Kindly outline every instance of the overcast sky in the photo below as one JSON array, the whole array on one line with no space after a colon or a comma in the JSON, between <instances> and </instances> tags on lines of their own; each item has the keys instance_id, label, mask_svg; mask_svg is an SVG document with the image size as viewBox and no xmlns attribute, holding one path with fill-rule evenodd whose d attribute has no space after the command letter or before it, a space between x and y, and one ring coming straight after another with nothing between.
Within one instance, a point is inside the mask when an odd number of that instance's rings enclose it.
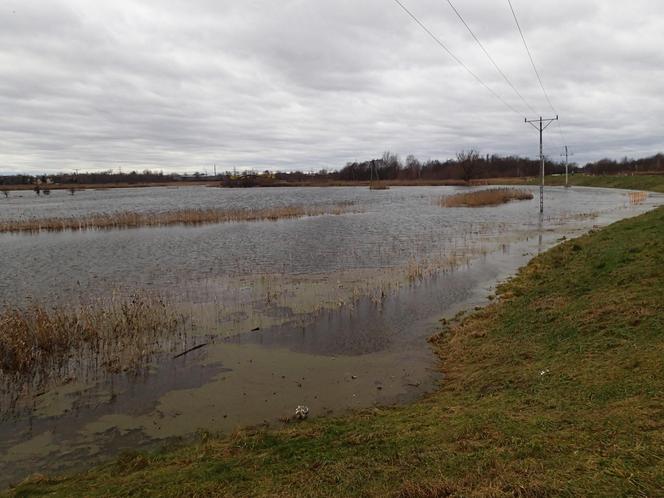
<instances>
[{"instance_id":1,"label":"overcast sky","mask_svg":"<svg viewBox=\"0 0 664 498\"><path fill-rule=\"evenodd\" d=\"M523 123L524 116L534 117L486 58L445 0L402 0L462 61L519 112L515 114L476 81L424 33L392 0L113 0L0 0L0 173L114 169L162 169L166 172L240 168L302 170L340 167L349 161L379 157L385 149L426 159L451 157L461 149L473 147L484 153L538 155L537 132ZM512 0L545 86L562 121L545 135L547 153L557 156L563 143L570 145L579 163L604 157L642 156L664 150L664 3L660 0ZM517 31L506 0L452 0L502 69L538 114L551 115Z\"/></svg>"}]
</instances>

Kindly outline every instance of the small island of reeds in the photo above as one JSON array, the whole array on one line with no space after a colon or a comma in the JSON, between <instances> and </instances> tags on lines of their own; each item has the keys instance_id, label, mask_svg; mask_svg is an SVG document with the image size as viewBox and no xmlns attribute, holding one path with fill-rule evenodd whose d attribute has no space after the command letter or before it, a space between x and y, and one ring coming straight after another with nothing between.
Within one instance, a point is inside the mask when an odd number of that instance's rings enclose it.
<instances>
[{"instance_id":1,"label":"small island of reeds","mask_svg":"<svg viewBox=\"0 0 664 498\"><path fill-rule=\"evenodd\" d=\"M370 190L389 190L390 188L389 184L385 182L372 182L370 185Z\"/></svg>"},{"instance_id":2,"label":"small island of reeds","mask_svg":"<svg viewBox=\"0 0 664 498\"><path fill-rule=\"evenodd\" d=\"M102 229L115 229L173 225L193 225L236 222L271 221L311 216L332 215L340 215L345 213L356 212L352 202L340 202L331 205L309 206L289 206L260 209L184 209L160 212L135 212L95 213L79 217L30 218L26 219L0 221L0 233L15 232L27 232Z\"/></svg>"},{"instance_id":3,"label":"small island of reeds","mask_svg":"<svg viewBox=\"0 0 664 498\"><path fill-rule=\"evenodd\" d=\"M529 200L533 199L533 193L525 189L507 188L494 188L483 190L456 194L448 196L443 196L439 201L440 207L475 207L494 206L507 203L516 200Z\"/></svg>"}]
</instances>

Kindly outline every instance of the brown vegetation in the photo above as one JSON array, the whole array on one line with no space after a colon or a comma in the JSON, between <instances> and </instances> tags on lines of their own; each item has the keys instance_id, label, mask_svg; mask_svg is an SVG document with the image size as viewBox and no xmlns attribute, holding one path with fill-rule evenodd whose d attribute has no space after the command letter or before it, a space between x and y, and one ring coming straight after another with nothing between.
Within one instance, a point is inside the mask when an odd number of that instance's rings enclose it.
<instances>
[{"instance_id":1,"label":"brown vegetation","mask_svg":"<svg viewBox=\"0 0 664 498\"><path fill-rule=\"evenodd\" d=\"M389 190L390 186L385 182L379 182L371 182L370 185L370 190Z\"/></svg>"},{"instance_id":2,"label":"brown vegetation","mask_svg":"<svg viewBox=\"0 0 664 498\"><path fill-rule=\"evenodd\" d=\"M61 307L47 308L36 305L25 308L8 308L0 311L0 373L6 378L14 377L29 378L38 375L43 379L48 378L52 371L68 370L62 368L74 358L81 358L87 355L110 371L119 371L125 369L142 357L152 355L156 338L161 334L173 334L185 322L176 312L169 310L161 299L142 296L135 296L125 300L114 299L110 302L77 307Z\"/></svg>"},{"instance_id":3,"label":"brown vegetation","mask_svg":"<svg viewBox=\"0 0 664 498\"><path fill-rule=\"evenodd\" d=\"M452 195L442 197L439 202L442 207L472 207L493 206L506 203L515 200L528 200L533 199L533 194L527 190L511 188L496 188Z\"/></svg>"},{"instance_id":4,"label":"brown vegetation","mask_svg":"<svg viewBox=\"0 0 664 498\"><path fill-rule=\"evenodd\" d=\"M644 203L647 199L648 197L648 193L646 192L630 192L628 195L631 204L635 205Z\"/></svg>"},{"instance_id":5,"label":"brown vegetation","mask_svg":"<svg viewBox=\"0 0 664 498\"><path fill-rule=\"evenodd\" d=\"M69 217L16 220L0 221L0 232L29 232L98 229L131 228L150 226L160 226L178 224L198 224L257 221L265 220L274 221L282 219L324 215L325 214L338 215L352 211L353 202L344 202L332 205L314 206L292 206L258 209L186 209L173 211L140 213L136 212L124 212L93 214L77 218Z\"/></svg>"}]
</instances>

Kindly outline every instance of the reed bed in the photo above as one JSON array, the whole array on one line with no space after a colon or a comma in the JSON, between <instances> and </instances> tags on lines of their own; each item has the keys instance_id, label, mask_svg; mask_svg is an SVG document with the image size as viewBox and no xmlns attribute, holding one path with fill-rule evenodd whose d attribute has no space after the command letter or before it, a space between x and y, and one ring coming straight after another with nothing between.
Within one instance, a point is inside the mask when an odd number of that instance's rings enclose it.
<instances>
[{"instance_id":1,"label":"reed bed","mask_svg":"<svg viewBox=\"0 0 664 498\"><path fill-rule=\"evenodd\" d=\"M149 212L145 213L131 212L104 213L92 214L80 217L58 217L0 221L0 233L15 232L63 231L69 230L73 231L95 229L117 229L162 226L179 224L186 225L193 225L234 222L273 221L284 219L326 215L339 215L351 212L357 212L352 202L341 202L330 205L310 206L290 206L259 209L187 209L159 212Z\"/></svg>"},{"instance_id":2,"label":"reed bed","mask_svg":"<svg viewBox=\"0 0 664 498\"><path fill-rule=\"evenodd\" d=\"M372 182L370 185L370 190L389 190L390 188L389 184L385 182Z\"/></svg>"},{"instance_id":3,"label":"reed bed","mask_svg":"<svg viewBox=\"0 0 664 498\"><path fill-rule=\"evenodd\" d=\"M643 204L647 199L648 197L648 193L646 192L631 192L628 194L629 198L630 204L635 205Z\"/></svg>"},{"instance_id":4,"label":"reed bed","mask_svg":"<svg viewBox=\"0 0 664 498\"><path fill-rule=\"evenodd\" d=\"M510 202L516 200L529 200L533 199L533 194L528 190L512 188L495 188L441 197L439 201L440 207L473 207L494 206Z\"/></svg>"},{"instance_id":5,"label":"reed bed","mask_svg":"<svg viewBox=\"0 0 664 498\"><path fill-rule=\"evenodd\" d=\"M0 311L0 373L4 379L16 379L28 382L38 378L42 383L52 378L54 374L71 375L72 365L83 365L87 368L117 372L126 370L154 353L159 337L166 335L172 337L183 331L184 317L167 307L162 299L145 296L135 296L125 299L114 298L109 303L98 303L73 307L55 307L51 308L35 305L24 308L7 308Z\"/></svg>"}]
</instances>

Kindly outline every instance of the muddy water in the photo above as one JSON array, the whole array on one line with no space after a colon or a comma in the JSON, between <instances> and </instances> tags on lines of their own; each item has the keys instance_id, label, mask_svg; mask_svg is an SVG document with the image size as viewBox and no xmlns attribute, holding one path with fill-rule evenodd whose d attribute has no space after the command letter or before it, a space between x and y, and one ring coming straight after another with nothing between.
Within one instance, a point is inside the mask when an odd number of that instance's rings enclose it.
<instances>
[{"instance_id":1,"label":"muddy water","mask_svg":"<svg viewBox=\"0 0 664 498\"><path fill-rule=\"evenodd\" d=\"M23 236L1 236L0 296L5 304L19 304L28 297L44 302L74 301L123 289L153 288L171 295L196 320L196 328L183 350L197 344L206 346L177 359L165 354L138 376L114 375L85 380L74 378L46 390L26 394L22 409L0 421L0 484L6 485L34 472L58 472L90 465L125 450L159 445L174 438L188 438L198 430L225 431L254 424L277 424L300 404L309 406L313 417L349 409L406 402L434 389L439 379L436 362L425 340L436 330L438 319L483 302L496 281L506 278L534 254L559 240L646 210L663 201L653 195L643 205L631 206L624 192L582 189L551 189L547 196L548 217L539 220L536 201L485 209L444 210L434 205L437 198L455 189L413 188L376 193L363 189L309 189L280 191L224 191L213 189L153 189L143 192L95 192L57 199L54 193L45 205L30 197L12 200L11 208L0 207L0 217L39 216L50 210L62 215L117 209L150 210L211 203L235 206L352 201L363 207L363 214L279 222ZM414 260L425 272L412 281Z\"/></svg>"}]
</instances>

